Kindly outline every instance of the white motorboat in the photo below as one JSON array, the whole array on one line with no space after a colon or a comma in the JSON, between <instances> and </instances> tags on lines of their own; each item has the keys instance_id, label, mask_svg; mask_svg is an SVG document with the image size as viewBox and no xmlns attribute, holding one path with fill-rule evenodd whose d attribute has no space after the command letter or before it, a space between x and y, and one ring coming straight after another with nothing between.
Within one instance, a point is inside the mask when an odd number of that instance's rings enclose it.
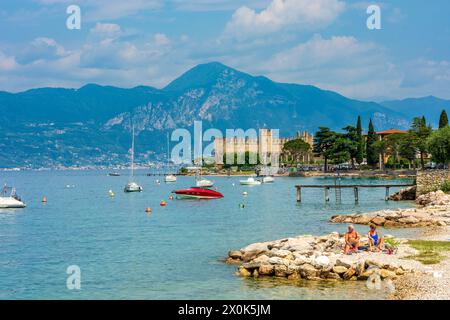
<instances>
[{"instance_id":1,"label":"white motorboat","mask_svg":"<svg viewBox=\"0 0 450 320\"><path fill-rule=\"evenodd\" d=\"M124 190L124 192L140 192L144 189L142 187L135 182L133 181L134 175L134 124L132 127L132 138L131 157L131 171L130 178L129 182L125 185Z\"/></svg>"},{"instance_id":2,"label":"white motorboat","mask_svg":"<svg viewBox=\"0 0 450 320\"><path fill-rule=\"evenodd\" d=\"M265 183L273 183L274 181L274 177L270 176L265 176L264 178L263 176L262 182Z\"/></svg>"},{"instance_id":3,"label":"white motorboat","mask_svg":"<svg viewBox=\"0 0 450 320\"><path fill-rule=\"evenodd\" d=\"M240 180L240 184L243 185L260 185L261 183L261 181L257 180L252 177L247 178L249 179L244 180Z\"/></svg>"},{"instance_id":4,"label":"white motorboat","mask_svg":"<svg viewBox=\"0 0 450 320\"><path fill-rule=\"evenodd\" d=\"M211 187L215 184L212 181L204 178L199 178L197 179L196 180L196 187L200 187L207 188Z\"/></svg>"},{"instance_id":5,"label":"white motorboat","mask_svg":"<svg viewBox=\"0 0 450 320\"><path fill-rule=\"evenodd\" d=\"M177 181L177 177L175 175L171 174L167 175L166 175L164 179L164 180L166 183L175 182Z\"/></svg>"},{"instance_id":6,"label":"white motorboat","mask_svg":"<svg viewBox=\"0 0 450 320\"><path fill-rule=\"evenodd\" d=\"M1 192L0 197L0 208L25 208L26 204L17 196L15 188L4 186L4 187Z\"/></svg>"},{"instance_id":7,"label":"white motorboat","mask_svg":"<svg viewBox=\"0 0 450 320\"><path fill-rule=\"evenodd\" d=\"M140 192L144 189L142 187L135 182L128 182L124 188L124 192Z\"/></svg>"}]
</instances>

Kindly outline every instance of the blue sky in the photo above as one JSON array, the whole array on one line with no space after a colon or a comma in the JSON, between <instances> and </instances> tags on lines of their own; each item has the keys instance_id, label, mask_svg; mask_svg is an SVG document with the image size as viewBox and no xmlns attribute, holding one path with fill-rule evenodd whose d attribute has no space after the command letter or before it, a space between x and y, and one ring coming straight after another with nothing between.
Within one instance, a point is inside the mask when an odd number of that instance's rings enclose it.
<instances>
[{"instance_id":1,"label":"blue sky","mask_svg":"<svg viewBox=\"0 0 450 320\"><path fill-rule=\"evenodd\" d=\"M77 88L87 83L132 87L138 85L148 85L160 88L196 64L217 61L255 75L264 75L276 81L309 84L336 91L350 97L368 100L378 100L432 95L450 99L450 0L436 0L428 2L422 0L372 1L328 0L169 0L30 0L2 1L0 5L0 90L15 92L44 86ZM366 26L367 8L371 3L381 6L382 30L369 30ZM81 30L67 30L66 25L66 7L76 3L81 9Z\"/></svg>"}]
</instances>

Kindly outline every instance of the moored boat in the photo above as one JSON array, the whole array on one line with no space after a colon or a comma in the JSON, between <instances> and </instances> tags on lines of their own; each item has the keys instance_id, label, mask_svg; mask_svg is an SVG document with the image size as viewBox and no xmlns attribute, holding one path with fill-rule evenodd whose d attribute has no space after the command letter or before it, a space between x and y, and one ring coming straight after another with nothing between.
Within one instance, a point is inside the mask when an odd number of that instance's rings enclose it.
<instances>
[{"instance_id":1,"label":"moored boat","mask_svg":"<svg viewBox=\"0 0 450 320\"><path fill-rule=\"evenodd\" d=\"M204 178L201 178L196 180L196 187L202 187L209 188L213 186L214 184L213 182L209 180Z\"/></svg>"},{"instance_id":2,"label":"moored boat","mask_svg":"<svg viewBox=\"0 0 450 320\"><path fill-rule=\"evenodd\" d=\"M261 183L261 181L257 180L252 177L247 178L249 179L244 180L240 180L240 184L243 185L260 185Z\"/></svg>"},{"instance_id":3,"label":"moored boat","mask_svg":"<svg viewBox=\"0 0 450 320\"><path fill-rule=\"evenodd\" d=\"M24 208L27 206L26 205L20 198L16 193L16 192L15 188L8 187L5 185L2 190L0 196L0 208Z\"/></svg>"},{"instance_id":4,"label":"moored boat","mask_svg":"<svg viewBox=\"0 0 450 320\"><path fill-rule=\"evenodd\" d=\"M175 175L171 174L167 175L166 175L164 179L165 182L167 183L171 182L175 182L177 181L177 177Z\"/></svg>"},{"instance_id":5,"label":"moored boat","mask_svg":"<svg viewBox=\"0 0 450 320\"><path fill-rule=\"evenodd\" d=\"M119 176L121 175L117 172L112 172L108 173L108 176Z\"/></svg>"},{"instance_id":6,"label":"moored boat","mask_svg":"<svg viewBox=\"0 0 450 320\"><path fill-rule=\"evenodd\" d=\"M264 176L262 180L263 183L273 183L274 181L274 177L270 176Z\"/></svg>"},{"instance_id":7,"label":"moored boat","mask_svg":"<svg viewBox=\"0 0 450 320\"><path fill-rule=\"evenodd\" d=\"M173 191L176 195L178 199L215 199L224 198L223 194L217 191L211 189L196 187L192 187L190 188L178 190Z\"/></svg>"},{"instance_id":8,"label":"moored boat","mask_svg":"<svg viewBox=\"0 0 450 320\"><path fill-rule=\"evenodd\" d=\"M141 192L143 189L140 185L133 181L134 177L134 123L132 126L132 137L131 156L131 172L130 176L129 181L125 186L124 188L124 192Z\"/></svg>"}]
</instances>

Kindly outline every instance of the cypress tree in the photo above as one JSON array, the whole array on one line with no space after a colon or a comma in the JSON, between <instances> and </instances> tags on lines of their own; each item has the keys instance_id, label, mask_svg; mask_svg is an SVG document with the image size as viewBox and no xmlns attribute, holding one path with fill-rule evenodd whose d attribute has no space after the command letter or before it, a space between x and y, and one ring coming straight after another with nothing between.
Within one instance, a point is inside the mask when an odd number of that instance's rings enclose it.
<instances>
[{"instance_id":1,"label":"cypress tree","mask_svg":"<svg viewBox=\"0 0 450 320\"><path fill-rule=\"evenodd\" d=\"M366 144L366 150L367 164L370 166L375 166L378 162L378 155L375 148L374 149L374 144L377 140L377 135L374 129L373 122L372 124L372 119L370 119Z\"/></svg>"},{"instance_id":2,"label":"cypress tree","mask_svg":"<svg viewBox=\"0 0 450 320\"><path fill-rule=\"evenodd\" d=\"M363 162L364 154L364 139L362 135L361 117L359 116L358 116L356 129L357 143L358 143L357 147L357 151L355 159L356 161L359 165Z\"/></svg>"},{"instance_id":3,"label":"cypress tree","mask_svg":"<svg viewBox=\"0 0 450 320\"><path fill-rule=\"evenodd\" d=\"M448 119L447 114L445 110L442 110L442 111L440 115L439 124L439 129L446 127L447 127L449 123L448 124Z\"/></svg>"}]
</instances>

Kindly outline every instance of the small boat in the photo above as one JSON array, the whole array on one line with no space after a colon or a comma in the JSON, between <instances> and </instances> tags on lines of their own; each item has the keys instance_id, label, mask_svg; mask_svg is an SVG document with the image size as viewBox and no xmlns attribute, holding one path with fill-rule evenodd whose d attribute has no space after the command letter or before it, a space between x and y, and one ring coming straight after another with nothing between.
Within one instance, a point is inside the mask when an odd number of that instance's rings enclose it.
<instances>
[{"instance_id":1,"label":"small boat","mask_svg":"<svg viewBox=\"0 0 450 320\"><path fill-rule=\"evenodd\" d=\"M132 127L132 138L131 157L131 171L130 178L129 182L125 185L124 190L124 192L140 192L144 189L142 187L135 182L133 181L134 175L134 124Z\"/></svg>"},{"instance_id":2,"label":"small boat","mask_svg":"<svg viewBox=\"0 0 450 320\"><path fill-rule=\"evenodd\" d=\"M24 208L27 206L26 205L20 198L16 193L16 192L15 188L8 187L5 185L2 190L0 196L0 208Z\"/></svg>"},{"instance_id":3,"label":"small boat","mask_svg":"<svg viewBox=\"0 0 450 320\"><path fill-rule=\"evenodd\" d=\"M240 180L240 184L243 185L260 185L261 183L261 181L257 180L252 177L247 178L249 179L244 180Z\"/></svg>"},{"instance_id":4,"label":"small boat","mask_svg":"<svg viewBox=\"0 0 450 320\"><path fill-rule=\"evenodd\" d=\"M143 188L141 186L134 182L128 182L124 188L124 192L139 192L143 191Z\"/></svg>"},{"instance_id":5,"label":"small boat","mask_svg":"<svg viewBox=\"0 0 450 320\"><path fill-rule=\"evenodd\" d=\"M205 188L196 187L192 187L190 188L178 190L173 191L176 195L178 199L215 199L224 198L223 194L214 190Z\"/></svg>"},{"instance_id":6,"label":"small boat","mask_svg":"<svg viewBox=\"0 0 450 320\"><path fill-rule=\"evenodd\" d=\"M119 176L121 175L117 172L112 172L108 173L108 176Z\"/></svg>"},{"instance_id":7,"label":"small boat","mask_svg":"<svg viewBox=\"0 0 450 320\"><path fill-rule=\"evenodd\" d=\"M265 176L264 178L263 176L262 182L265 183L273 183L274 181L274 177L270 176Z\"/></svg>"},{"instance_id":8,"label":"small boat","mask_svg":"<svg viewBox=\"0 0 450 320\"><path fill-rule=\"evenodd\" d=\"M196 179L196 187L211 188L214 184L213 182L209 180L204 178L199 178L201 179Z\"/></svg>"},{"instance_id":9,"label":"small boat","mask_svg":"<svg viewBox=\"0 0 450 320\"><path fill-rule=\"evenodd\" d=\"M175 182L177 181L177 177L175 175L171 174L167 175L166 175L164 179L164 180L166 183Z\"/></svg>"}]
</instances>

